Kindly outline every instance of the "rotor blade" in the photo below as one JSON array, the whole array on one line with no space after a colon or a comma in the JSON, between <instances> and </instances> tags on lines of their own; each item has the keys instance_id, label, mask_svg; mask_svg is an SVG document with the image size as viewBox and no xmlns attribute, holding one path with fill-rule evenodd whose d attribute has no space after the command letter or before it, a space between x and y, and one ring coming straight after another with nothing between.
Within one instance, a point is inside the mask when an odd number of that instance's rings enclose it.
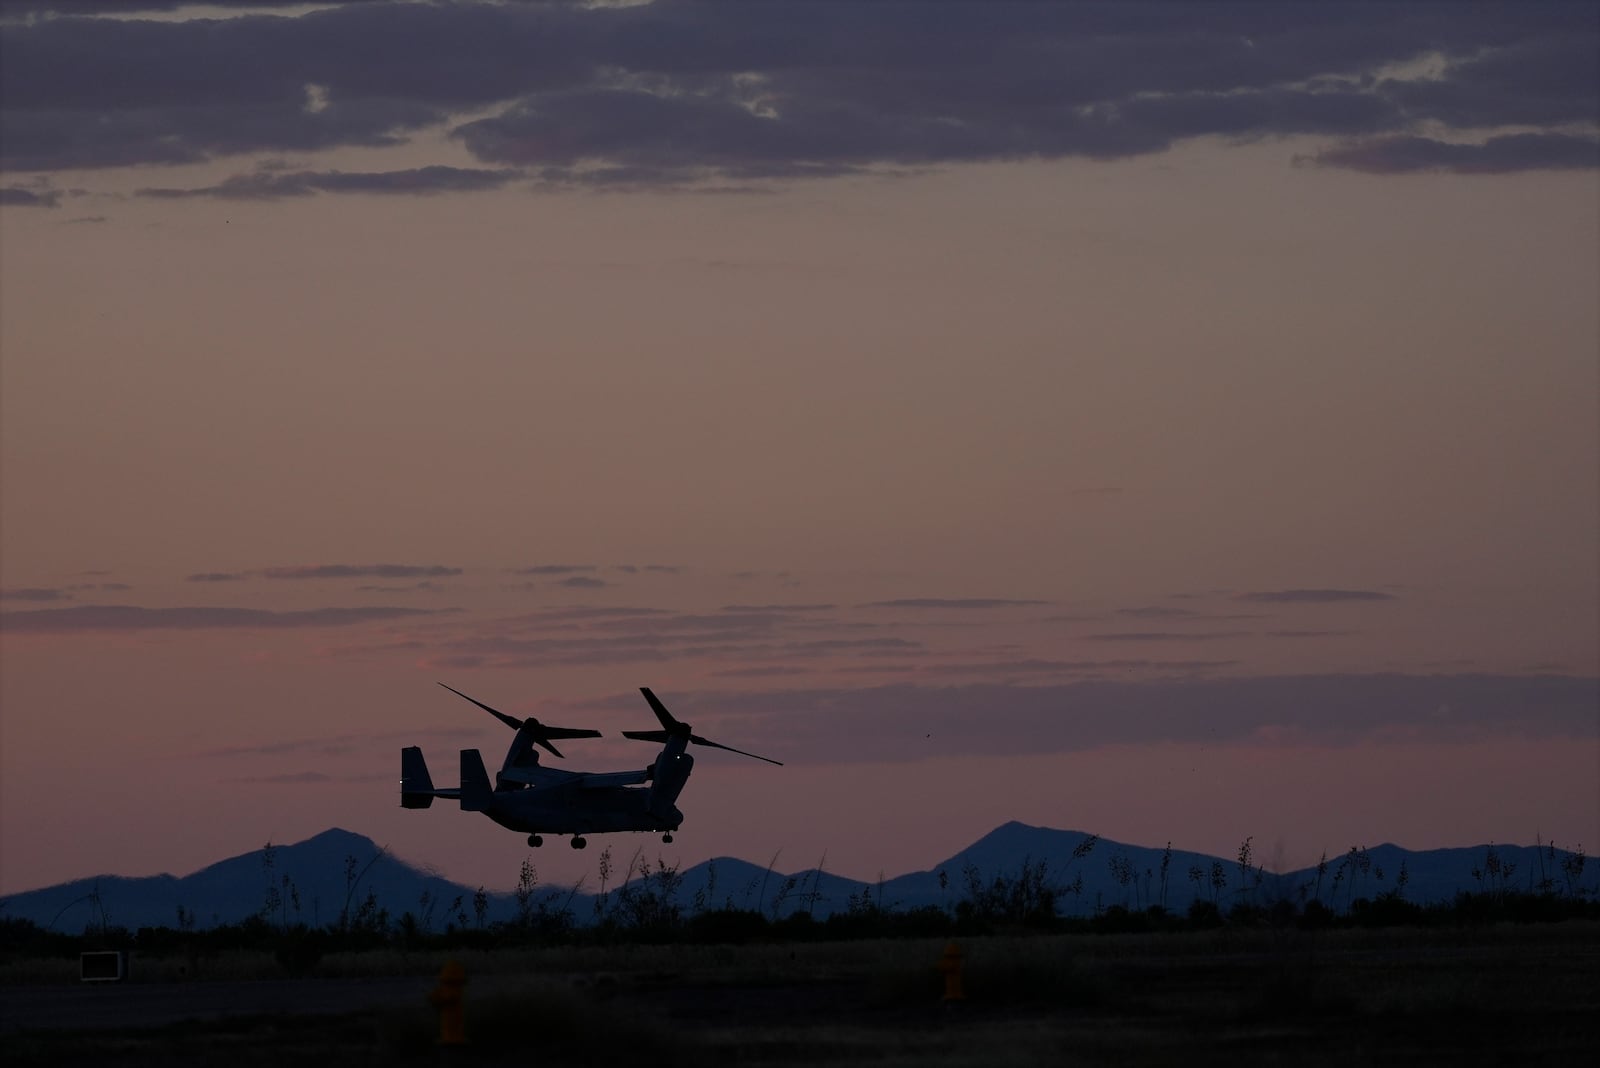
<instances>
[{"instance_id":1,"label":"rotor blade","mask_svg":"<svg viewBox=\"0 0 1600 1068\"><path fill-rule=\"evenodd\" d=\"M670 714L664 705L653 693L649 687L641 687L641 692L663 727L669 730L681 727L680 723Z\"/></svg>"},{"instance_id":2,"label":"rotor blade","mask_svg":"<svg viewBox=\"0 0 1600 1068\"><path fill-rule=\"evenodd\" d=\"M623 736L630 739L650 741L664 744L672 735L667 731L635 731L625 730L621 732Z\"/></svg>"},{"instance_id":3,"label":"rotor blade","mask_svg":"<svg viewBox=\"0 0 1600 1068\"><path fill-rule=\"evenodd\" d=\"M552 744L542 736L533 736L532 741L559 758L564 759L564 755Z\"/></svg>"},{"instance_id":4,"label":"rotor blade","mask_svg":"<svg viewBox=\"0 0 1600 1068\"><path fill-rule=\"evenodd\" d=\"M700 745L722 749L757 759L783 767L782 762L709 740L699 736L691 734L690 741Z\"/></svg>"},{"instance_id":5,"label":"rotor blade","mask_svg":"<svg viewBox=\"0 0 1600 1068\"><path fill-rule=\"evenodd\" d=\"M602 733L598 730L547 726L535 720L529 720L538 727L541 735L546 738L561 739L602 737Z\"/></svg>"},{"instance_id":6,"label":"rotor blade","mask_svg":"<svg viewBox=\"0 0 1600 1068\"><path fill-rule=\"evenodd\" d=\"M485 710L514 730L521 728L522 722L468 696L441 682L439 685Z\"/></svg>"}]
</instances>

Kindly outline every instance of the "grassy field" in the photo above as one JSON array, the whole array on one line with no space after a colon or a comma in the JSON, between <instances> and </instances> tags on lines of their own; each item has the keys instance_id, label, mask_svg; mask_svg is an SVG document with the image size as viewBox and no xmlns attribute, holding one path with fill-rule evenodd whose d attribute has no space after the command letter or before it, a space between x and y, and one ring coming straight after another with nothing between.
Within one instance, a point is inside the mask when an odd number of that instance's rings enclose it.
<instances>
[{"instance_id":1,"label":"grassy field","mask_svg":"<svg viewBox=\"0 0 1600 1068\"><path fill-rule=\"evenodd\" d=\"M744 1064L978 1065L1091 1064L1527 1064L1584 1062L1600 1042L1600 924L1570 923L1447 930L1239 931L1127 936L1015 936L962 940L966 1002L947 1006L936 966L945 942L921 940L720 947L631 946L575 947L457 955L467 970L467 1049L442 1059L432 1010L423 1002L340 1016L257 1015L136 1030L15 1033L0 1042L6 1065L228 1063L233 1067L331 1061L388 1066L458 1064L601 1065L644 1057L654 1065ZM387 953L325 958L317 972L330 985L389 975L431 976L443 958ZM232 979L270 976L272 961L266 958L214 961ZM166 962L138 962L140 983L161 983Z\"/></svg>"}]
</instances>

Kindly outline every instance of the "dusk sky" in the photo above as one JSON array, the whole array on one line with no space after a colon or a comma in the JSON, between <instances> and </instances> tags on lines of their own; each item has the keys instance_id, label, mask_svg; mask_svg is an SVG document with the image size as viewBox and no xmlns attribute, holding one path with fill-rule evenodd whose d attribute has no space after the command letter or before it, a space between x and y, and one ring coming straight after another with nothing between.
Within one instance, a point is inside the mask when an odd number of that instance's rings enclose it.
<instances>
[{"instance_id":1,"label":"dusk sky","mask_svg":"<svg viewBox=\"0 0 1600 1068\"><path fill-rule=\"evenodd\" d=\"M229 855L343 826L462 883L509 889L530 852L544 881L591 880L600 847L690 864L720 854L867 879L930 867L1007 819L1231 856L1246 835L1269 868L1390 841L1413 849L1504 842L1600 843L1600 4L505 3L0 1L0 894L102 872L183 874ZM497 766L511 733L437 681L510 713L606 734L561 745L574 770L642 769L656 751L618 732L655 726L639 685L708 737L784 761L783 768L700 749L674 844L638 834L542 848L450 803L399 809L399 748L421 744L441 786L470 746Z\"/></svg>"}]
</instances>

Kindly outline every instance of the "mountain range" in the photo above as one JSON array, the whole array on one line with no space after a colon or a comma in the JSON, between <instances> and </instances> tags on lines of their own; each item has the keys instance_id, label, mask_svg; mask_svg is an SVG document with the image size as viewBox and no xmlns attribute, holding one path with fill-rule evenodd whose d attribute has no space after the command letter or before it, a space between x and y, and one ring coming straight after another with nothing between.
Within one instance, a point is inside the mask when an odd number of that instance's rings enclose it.
<instances>
[{"instance_id":1,"label":"mountain range","mask_svg":"<svg viewBox=\"0 0 1600 1068\"><path fill-rule=\"evenodd\" d=\"M647 883L657 891L672 883L672 900L684 907L753 909L775 917L806 910L819 919L857 904L886 908L953 907L979 887L1040 871L1059 889L1058 909L1064 915L1085 915L1116 904L1136 909L1159 903L1179 912L1201 898L1227 907L1239 901L1318 900L1341 912L1355 899L1394 892L1415 903L1450 901L1461 891L1538 890L1544 882L1557 891L1570 891L1569 876L1594 881L1595 869L1582 867L1581 855L1547 846L1482 846L1415 851L1388 844L1327 858L1324 866L1274 874L1241 859L1120 843L1075 831L1036 827L1013 821L1002 825L930 869L867 883L813 868L785 873L733 857L716 858ZM492 893L475 903L476 890L400 860L363 835L332 828L302 842L245 852L186 876L127 877L105 874L12 895L0 901L0 919L17 918L71 933L102 926L214 926L265 913L275 922L328 926L369 900L396 919L410 911L426 930L510 919L520 910L515 893ZM570 909L581 923L597 914L595 887L539 887L532 887L532 902ZM613 849L614 867L628 863L627 850ZM614 876L610 901L626 884Z\"/></svg>"}]
</instances>

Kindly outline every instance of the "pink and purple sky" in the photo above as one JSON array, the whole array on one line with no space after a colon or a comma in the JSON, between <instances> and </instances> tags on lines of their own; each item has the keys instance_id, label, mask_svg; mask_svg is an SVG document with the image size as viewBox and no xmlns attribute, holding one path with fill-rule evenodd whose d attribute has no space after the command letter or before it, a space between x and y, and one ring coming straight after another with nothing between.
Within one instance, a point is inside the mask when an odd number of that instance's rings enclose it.
<instances>
[{"instance_id":1,"label":"pink and purple sky","mask_svg":"<svg viewBox=\"0 0 1600 1068\"><path fill-rule=\"evenodd\" d=\"M436 681L512 713L606 732L563 748L573 769L642 768L654 751L616 732L653 726L640 684L709 737L786 761L782 769L702 749L675 844L617 838L685 864L724 854L866 878L929 867L1008 818L1229 855L1247 834L1268 866L1293 867L1359 844L1600 843L1600 9L1594 5L1283 5L322 3L3 3L0 15L0 894L97 873L184 873L225 856L341 825L462 882L509 888L527 851L521 837L452 807L398 808L398 749L420 743L442 783L467 745L498 761L510 734ZM550 882L591 873L600 838L583 854L552 842L533 857Z\"/></svg>"}]
</instances>

